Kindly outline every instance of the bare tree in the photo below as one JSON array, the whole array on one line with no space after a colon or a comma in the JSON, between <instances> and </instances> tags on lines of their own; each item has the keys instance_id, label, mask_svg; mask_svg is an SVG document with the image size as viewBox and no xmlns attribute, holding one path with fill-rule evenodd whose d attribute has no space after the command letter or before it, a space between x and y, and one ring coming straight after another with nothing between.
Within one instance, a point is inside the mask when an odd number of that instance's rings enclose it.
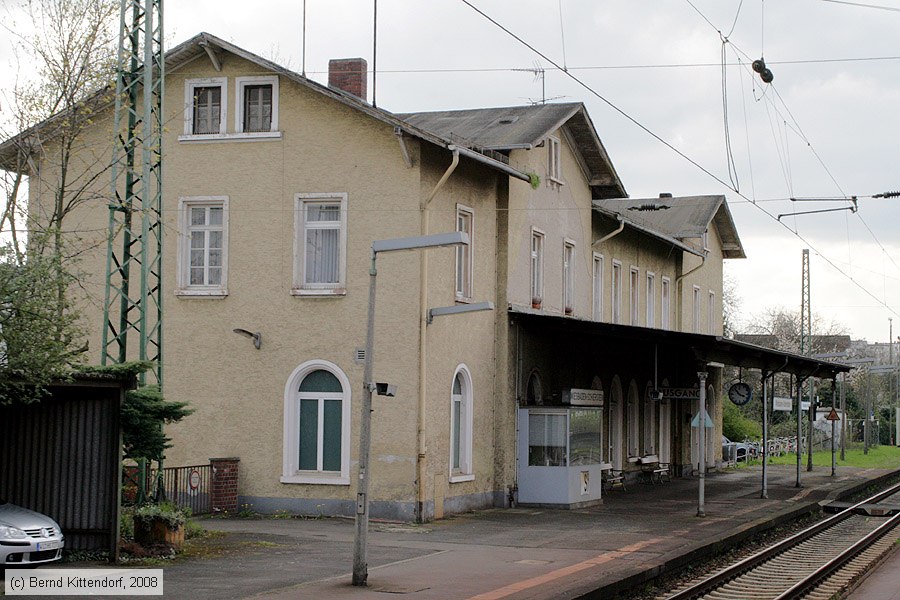
<instances>
[{"instance_id":1,"label":"bare tree","mask_svg":"<svg viewBox=\"0 0 900 600\"><path fill-rule=\"evenodd\" d=\"M87 130L114 99L112 88L118 4L115 0L23 0L16 9L24 24L5 19L3 27L12 43L20 72L10 98L6 98L0 134L0 166L5 199L0 216L0 229L6 246L0 250L0 372L0 403L9 398L2 389L6 382L40 387L47 382L45 375L58 375L63 367L76 361L84 341L68 298L77 256L89 245L105 242L105 231L91 239L83 238L66 220L81 203L106 196L108 171L111 157L109 140L88 141Z\"/></svg>"},{"instance_id":2,"label":"bare tree","mask_svg":"<svg viewBox=\"0 0 900 600\"><path fill-rule=\"evenodd\" d=\"M744 333L740 334L739 338L765 346L784 351L798 353L800 349L800 310L790 310L783 307L771 307L749 319ZM848 332L845 326L835 321L826 319L814 313L812 317L811 353L821 353L846 350L850 340Z\"/></svg>"},{"instance_id":3,"label":"bare tree","mask_svg":"<svg viewBox=\"0 0 900 600\"><path fill-rule=\"evenodd\" d=\"M67 257L63 234L66 217L81 203L97 196L98 185L107 171L110 160L109 143L91 149L83 134L101 111L113 100L112 87L115 52L115 28L118 3L113 0L26 0L20 5L28 22L25 33L6 27L13 39L20 70L28 69L36 75L31 78L20 77L13 92L9 127L12 131L3 145L2 167L7 171L6 203L0 225L10 231L12 239L21 244L23 238L17 230L18 217L28 213L28 242L32 251L50 250L61 262ZM25 189L33 196L47 197L39 206L26 206ZM34 166L38 161L41 165L39 174ZM30 190L23 183L27 176Z\"/></svg>"}]
</instances>

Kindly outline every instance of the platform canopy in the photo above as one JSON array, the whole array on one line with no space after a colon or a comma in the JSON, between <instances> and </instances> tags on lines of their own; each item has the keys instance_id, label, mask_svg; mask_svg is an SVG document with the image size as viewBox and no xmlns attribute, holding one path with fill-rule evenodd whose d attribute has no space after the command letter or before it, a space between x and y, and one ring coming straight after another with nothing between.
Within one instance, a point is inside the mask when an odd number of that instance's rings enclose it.
<instances>
[{"instance_id":1,"label":"platform canopy","mask_svg":"<svg viewBox=\"0 0 900 600\"><path fill-rule=\"evenodd\" d=\"M699 364L718 363L737 367L762 370L771 373L787 373L801 378L816 377L824 379L834 379L838 374L852 370L853 366L814 358L713 335L682 332L628 325L599 322L542 313L529 308L512 305L509 309L510 317L527 324L547 326L559 331L569 330L574 334L620 340L626 343L664 347L676 352L691 353Z\"/></svg>"}]
</instances>

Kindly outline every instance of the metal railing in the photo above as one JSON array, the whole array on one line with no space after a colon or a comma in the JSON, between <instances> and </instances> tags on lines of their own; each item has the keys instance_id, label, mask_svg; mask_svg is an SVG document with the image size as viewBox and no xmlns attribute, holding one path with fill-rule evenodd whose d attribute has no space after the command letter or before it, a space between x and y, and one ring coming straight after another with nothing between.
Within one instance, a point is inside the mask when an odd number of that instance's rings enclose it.
<instances>
[{"instance_id":1,"label":"metal railing","mask_svg":"<svg viewBox=\"0 0 900 600\"><path fill-rule=\"evenodd\" d=\"M146 469L146 488L152 497L160 483L166 499L180 508L189 507L193 515L210 513L211 466L207 464L178 467L164 467L161 474L155 469ZM122 481L122 504L127 505L135 504L137 500L137 492L140 477L138 466L124 466Z\"/></svg>"}]
</instances>

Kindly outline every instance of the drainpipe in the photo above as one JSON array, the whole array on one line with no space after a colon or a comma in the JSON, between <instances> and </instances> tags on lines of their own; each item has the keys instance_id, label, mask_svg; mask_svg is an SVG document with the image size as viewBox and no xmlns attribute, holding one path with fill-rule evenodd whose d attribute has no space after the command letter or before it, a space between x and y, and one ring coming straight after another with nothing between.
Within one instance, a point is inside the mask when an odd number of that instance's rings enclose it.
<instances>
[{"instance_id":1,"label":"drainpipe","mask_svg":"<svg viewBox=\"0 0 900 600\"><path fill-rule=\"evenodd\" d=\"M683 279L687 276L702 268L705 264L707 256L705 253L701 258L701 263L695 267L677 277L675 281L676 295L676 307L678 322L678 331L684 331L683 322L683 291L681 287L683 283Z\"/></svg>"},{"instance_id":2,"label":"drainpipe","mask_svg":"<svg viewBox=\"0 0 900 600\"><path fill-rule=\"evenodd\" d=\"M426 354L427 347L426 334L428 305L427 290L429 252L421 252L420 257L420 291L419 300L420 304L419 367L419 391L417 409L417 495L416 514L417 522L425 523L426 483L426 461L427 447L425 433L425 421L427 390L426 383L426 369L427 365ZM420 203L420 223L421 235L427 235L429 227L429 217L428 206L438 192L443 186L457 167L459 163L459 150L453 146L448 146L453 153L451 163L433 189Z\"/></svg>"},{"instance_id":3,"label":"drainpipe","mask_svg":"<svg viewBox=\"0 0 900 600\"><path fill-rule=\"evenodd\" d=\"M606 241L617 235L623 231L625 226L625 222L622 216L617 214L616 216L618 221L619 221L619 225L617 229L597 240L592 243L592 248L597 246Z\"/></svg>"}]
</instances>

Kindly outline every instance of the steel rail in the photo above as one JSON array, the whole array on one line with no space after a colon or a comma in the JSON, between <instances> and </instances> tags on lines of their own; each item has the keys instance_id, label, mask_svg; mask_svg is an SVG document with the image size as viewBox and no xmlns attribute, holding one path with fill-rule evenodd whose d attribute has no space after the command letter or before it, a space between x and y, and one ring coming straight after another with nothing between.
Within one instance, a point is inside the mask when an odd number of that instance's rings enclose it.
<instances>
[{"instance_id":1,"label":"steel rail","mask_svg":"<svg viewBox=\"0 0 900 600\"><path fill-rule=\"evenodd\" d=\"M866 504L875 503L885 498L900 492L900 482L853 505L834 515L815 524L810 527L752 555L739 561L732 565L689 587L666 597L667 600L691 600L702 596L795 546L832 527L852 516L854 510Z\"/></svg>"},{"instance_id":2,"label":"steel rail","mask_svg":"<svg viewBox=\"0 0 900 600\"><path fill-rule=\"evenodd\" d=\"M825 581L867 548L894 528L900 521L900 512L890 518L884 523L812 573L778 596L773 600L792 600L801 597Z\"/></svg>"}]
</instances>

